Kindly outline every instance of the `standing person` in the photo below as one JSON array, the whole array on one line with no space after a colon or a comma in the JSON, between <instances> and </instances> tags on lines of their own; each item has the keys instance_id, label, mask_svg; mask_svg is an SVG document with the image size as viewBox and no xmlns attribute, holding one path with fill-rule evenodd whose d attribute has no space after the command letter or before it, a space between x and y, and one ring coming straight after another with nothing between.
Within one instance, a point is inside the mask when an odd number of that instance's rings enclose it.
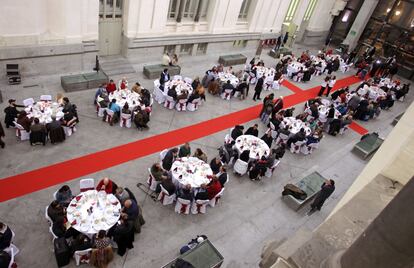
<instances>
[{"instance_id":1,"label":"standing person","mask_svg":"<svg viewBox=\"0 0 414 268\"><path fill-rule=\"evenodd\" d=\"M286 32L284 37L283 40L283 45L281 46L285 46L287 42L289 37L289 33L287 32Z\"/></svg>"},{"instance_id":2,"label":"standing person","mask_svg":"<svg viewBox=\"0 0 414 268\"><path fill-rule=\"evenodd\" d=\"M283 100L283 96L280 96L280 97L274 100L272 113L272 117L276 117L275 116L279 111L283 109L284 105Z\"/></svg>"},{"instance_id":3,"label":"standing person","mask_svg":"<svg viewBox=\"0 0 414 268\"><path fill-rule=\"evenodd\" d=\"M334 180L330 179L328 180L327 180L322 184L320 192L318 193L313 202L311 205L311 210L309 211L309 215L318 210L320 211L322 206L328 197L334 192L335 188L335 184Z\"/></svg>"},{"instance_id":4,"label":"standing person","mask_svg":"<svg viewBox=\"0 0 414 268\"><path fill-rule=\"evenodd\" d=\"M160 75L160 80L159 80L161 85L166 84L164 83L170 80L170 73L169 75L168 70L166 67Z\"/></svg>"},{"instance_id":5,"label":"standing person","mask_svg":"<svg viewBox=\"0 0 414 268\"><path fill-rule=\"evenodd\" d=\"M325 78L321 84L321 86L320 90L318 94L318 96L322 96L324 91L325 91L325 89L328 85L330 78L328 75L326 78L325 76Z\"/></svg>"},{"instance_id":6,"label":"standing person","mask_svg":"<svg viewBox=\"0 0 414 268\"><path fill-rule=\"evenodd\" d=\"M279 50L282 43L282 35L278 35L280 36L277 38L276 44L274 50L274 51L278 51Z\"/></svg>"},{"instance_id":7,"label":"standing person","mask_svg":"<svg viewBox=\"0 0 414 268\"><path fill-rule=\"evenodd\" d=\"M24 108L25 106L15 104L16 100L12 99L8 100L9 106L4 109L5 115L5 124L6 128L12 127L16 126L14 124L14 122L18 115L20 111L19 111L15 108L19 107Z\"/></svg>"},{"instance_id":8,"label":"standing person","mask_svg":"<svg viewBox=\"0 0 414 268\"><path fill-rule=\"evenodd\" d=\"M5 146L5 144L3 140L2 139L4 136L5 138L5 133L2 125L0 121L0 147L3 149Z\"/></svg>"},{"instance_id":9,"label":"standing person","mask_svg":"<svg viewBox=\"0 0 414 268\"><path fill-rule=\"evenodd\" d=\"M334 86L336 82L336 76L332 76L328 82L327 86L327 90L326 97L328 97L330 93L330 92Z\"/></svg>"},{"instance_id":10,"label":"standing person","mask_svg":"<svg viewBox=\"0 0 414 268\"><path fill-rule=\"evenodd\" d=\"M255 93L253 97L253 100L256 101L256 99L261 100L260 95L263 88L263 85L264 81L263 77L260 77L257 82L256 86L255 87Z\"/></svg>"}]
</instances>

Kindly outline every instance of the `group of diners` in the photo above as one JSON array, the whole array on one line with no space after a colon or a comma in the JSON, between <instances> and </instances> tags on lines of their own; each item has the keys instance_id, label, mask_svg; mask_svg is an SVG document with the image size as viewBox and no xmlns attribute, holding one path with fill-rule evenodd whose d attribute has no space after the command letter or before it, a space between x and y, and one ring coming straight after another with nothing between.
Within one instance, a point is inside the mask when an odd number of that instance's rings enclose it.
<instances>
[{"instance_id":1,"label":"group of diners","mask_svg":"<svg viewBox=\"0 0 414 268\"><path fill-rule=\"evenodd\" d=\"M68 248L69 256L80 255L82 256L81 260L86 260L92 265L96 267L107 267L108 263L112 261L113 257L113 244L117 243L117 252L121 257L126 253L127 249L133 249L134 233L141 233L141 227L145 222L142 215L142 209L138 204L134 194L127 188L120 187L113 181L108 178L103 178L94 189L81 189L81 191L77 196L73 195L72 190L66 185L62 186L54 195L54 199L46 209L46 216L50 224L50 231L54 238L54 243L62 245ZM58 258L58 263L63 260Z\"/></svg>"},{"instance_id":2,"label":"group of diners","mask_svg":"<svg viewBox=\"0 0 414 268\"><path fill-rule=\"evenodd\" d=\"M125 127L130 128L133 121L138 130L148 129L148 123L150 120L150 116L152 109L152 98L151 93L137 82L130 88L127 80L124 76L117 84L111 79L108 84L102 84L95 93L94 103L96 106L96 111L99 117L102 117L102 120L108 122L111 126L119 121L121 127Z\"/></svg>"},{"instance_id":3,"label":"group of diners","mask_svg":"<svg viewBox=\"0 0 414 268\"><path fill-rule=\"evenodd\" d=\"M311 154L315 149L319 147L319 143L323 137L323 131L326 126L327 118L331 117L330 111L320 103L320 107L316 106L321 102L320 98L313 102L312 111L315 112L311 114L306 110L296 116L293 115L295 108L284 109L283 97L275 98L273 93L265 97L263 101L263 107L260 113L260 118L268 127L267 132L278 145L284 144L292 153L296 153Z\"/></svg>"},{"instance_id":4,"label":"group of diners","mask_svg":"<svg viewBox=\"0 0 414 268\"><path fill-rule=\"evenodd\" d=\"M201 83L199 78L197 76L193 79L186 77L183 78L181 75L176 75L172 77L170 75L167 68L160 74L160 78L154 81L154 95L155 99L158 103L163 105L170 110L175 108L178 111L196 111L203 101L206 101L205 93L205 89Z\"/></svg>"},{"instance_id":5,"label":"group of diners","mask_svg":"<svg viewBox=\"0 0 414 268\"><path fill-rule=\"evenodd\" d=\"M33 98L23 100L23 105L17 105L15 99L10 99L8 102L8 106L4 109L5 115L5 127L8 128L12 127L16 129L16 135L19 140L29 140L31 145L40 144L46 145L48 138L52 144L63 142L67 136L71 136L76 130L76 125L79 121L76 105L72 104L67 97L63 97L63 94L58 94L55 102L53 101L51 95L42 95L37 103Z\"/></svg>"},{"instance_id":6,"label":"group of diners","mask_svg":"<svg viewBox=\"0 0 414 268\"><path fill-rule=\"evenodd\" d=\"M223 163L233 167L233 171L236 175L241 176L248 173L249 178L253 181L260 181L263 176L271 177L275 168L276 168L285 152L285 144L276 145L270 131L266 131L259 139L259 134L258 125L255 124L244 131L244 125L237 125L231 129L229 134L225 136L224 145L219 150L219 154Z\"/></svg>"},{"instance_id":7,"label":"group of diners","mask_svg":"<svg viewBox=\"0 0 414 268\"><path fill-rule=\"evenodd\" d=\"M15 252L16 248L18 251L17 247L13 245L13 239L15 235L11 228L4 223L0 221L0 268L8 268L15 264L14 257L18 252Z\"/></svg>"},{"instance_id":8,"label":"group of diners","mask_svg":"<svg viewBox=\"0 0 414 268\"><path fill-rule=\"evenodd\" d=\"M154 191L154 199L158 199L164 205L169 205L176 202L175 209L176 213L189 214L191 210L191 214L205 214L207 205L214 207L222 195L229 178L227 172L227 167L221 160L219 156L213 158L209 163L206 153L199 148L195 149L193 154L189 143L182 144L182 146L164 150L160 155L161 161L153 164L149 170L150 175L147 182L151 190Z\"/></svg>"},{"instance_id":9,"label":"group of diners","mask_svg":"<svg viewBox=\"0 0 414 268\"><path fill-rule=\"evenodd\" d=\"M293 80L299 82L305 82L310 81L313 77L321 75L325 73L330 75L334 72L341 71L344 73L348 71L353 64L352 62L353 58L348 58L345 60L339 55L334 55L331 49L327 51L320 51L316 56L310 54L308 50L304 51L301 56L297 58L292 55L287 55L280 60L275 69L286 75Z\"/></svg>"}]
</instances>

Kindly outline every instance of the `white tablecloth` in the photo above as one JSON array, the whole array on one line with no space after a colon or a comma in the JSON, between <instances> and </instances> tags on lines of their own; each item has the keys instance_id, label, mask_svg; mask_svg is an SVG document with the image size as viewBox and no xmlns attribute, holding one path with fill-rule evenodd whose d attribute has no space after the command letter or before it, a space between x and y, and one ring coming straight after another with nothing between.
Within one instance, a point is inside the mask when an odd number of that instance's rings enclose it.
<instances>
[{"instance_id":1,"label":"white tablecloth","mask_svg":"<svg viewBox=\"0 0 414 268\"><path fill-rule=\"evenodd\" d=\"M304 64L300 63L296 61L294 62L293 62L288 65L287 72L288 77L291 77L292 74L298 72L302 67L304 71L305 70L307 69Z\"/></svg>"},{"instance_id":2,"label":"white tablecloth","mask_svg":"<svg viewBox=\"0 0 414 268\"><path fill-rule=\"evenodd\" d=\"M95 190L89 190L78 195L71 201L67 209L67 215L68 223L72 225L73 228L85 234L93 234L97 233L101 230L108 230L117 222L120 217L121 205L117 198L112 194L107 194L103 191L98 192Z\"/></svg>"},{"instance_id":3,"label":"white tablecloth","mask_svg":"<svg viewBox=\"0 0 414 268\"><path fill-rule=\"evenodd\" d=\"M301 128L304 128L306 136L310 135L311 134L311 130L306 124L306 123L294 117L285 117L281 123L280 127L284 128L282 127L288 126L289 131L293 134L295 134L299 132Z\"/></svg>"},{"instance_id":4,"label":"white tablecloth","mask_svg":"<svg viewBox=\"0 0 414 268\"><path fill-rule=\"evenodd\" d=\"M123 89L125 90L117 90L109 94L109 100L112 101L115 97L117 103L121 108L122 109L126 102L127 103L128 103L129 108L132 112L137 106L141 106L141 108L146 109L144 108L146 107L141 104L141 99L139 94L135 92L128 89Z\"/></svg>"},{"instance_id":5,"label":"white tablecloth","mask_svg":"<svg viewBox=\"0 0 414 268\"><path fill-rule=\"evenodd\" d=\"M171 168L172 173L172 177L174 184L183 186L189 184L194 188L198 188L202 184L208 184L210 181L213 173L209 165L203 161L195 157L184 157L176 160L173 164Z\"/></svg>"},{"instance_id":6,"label":"white tablecloth","mask_svg":"<svg viewBox=\"0 0 414 268\"><path fill-rule=\"evenodd\" d=\"M187 90L189 96L192 94L193 90L192 86L184 81L182 80L169 80L171 81L167 81L164 86L164 93L167 94L169 89L173 86L176 85L176 90L177 96L183 94L181 93L185 90Z\"/></svg>"},{"instance_id":7,"label":"white tablecloth","mask_svg":"<svg viewBox=\"0 0 414 268\"><path fill-rule=\"evenodd\" d=\"M38 118L41 124L46 124L52 122L52 118L51 120L52 115L55 115L57 120L60 120L64 115L63 111L62 113L63 108L59 106L60 105L56 102L41 101L34 103L34 105L26 108L25 109L28 118Z\"/></svg>"},{"instance_id":8,"label":"white tablecloth","mask_svg":"<svg viewBox=\"0 0 414 268\"><path fill-rule=\"evenodd\" d=\"M267 144L262 140L254 136L250 135L242 135L237 138L235 143L235 147L239 154L240 154L245 150L250 150L250 158L253 159L259 159L263 156L268 156L270 152L270 150Z\"/></svg>"},{"instance_id":9,"label":"white tablecloth","mask_svg":"<svg viewBox=\"0 0 414 268\"><path fill-rule=\"evenodd\" d=\"M222 83L227 83L228 80L230 80L230 83L236 88L239 83L239 79L234 75L230 73L221 72L217 75L221 82Z\"/></svg>"},{"instance_id":10,"label":"white tablecloth","mask_svg":"<svg viewBox=\"0 0 414 268\"><path fill-rule=\"evenodd\" d=\"M264 78L268 77L269 76L273 79L276 72L274 68L269 68L262 66L257 66L256 69L257 78L263 77Z\"/></svg>"}]
</instances>

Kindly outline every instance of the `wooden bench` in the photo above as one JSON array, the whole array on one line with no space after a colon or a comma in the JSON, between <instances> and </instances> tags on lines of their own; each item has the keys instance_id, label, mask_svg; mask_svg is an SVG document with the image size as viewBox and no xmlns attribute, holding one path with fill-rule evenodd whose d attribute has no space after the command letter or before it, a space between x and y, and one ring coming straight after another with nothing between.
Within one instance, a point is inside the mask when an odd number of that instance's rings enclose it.
<instances>
[{"instance_id":1,"label":"wooden bench","mask_svg":"<svg viewBox=\"0 0 414 268\"><path fill-rule=\"evenodd\" d=\"M247 60L247 57L242 54L235 54L231 55L228 55L220 56L218 61L219 61L220 64L223 64L223 66L230 66L242 64L245 64Z\"/></svg>"},{"instance_id":2,"label":"wooden bench","mask_svg":"<svg viewBox=\"0 0 414 268\"><path fill-rule=\"evenodd\" d=\"M181 255L177 258L165 265L161 268L170 268L174 267L176 260L180 258L190 263L195 267L200 268L217 268L221 266L223 262L224 258L217 249L213 246L211 242L207 239L199 244L194 248L188 251Z\"/></svg>"},{"instance_id":3,"label":"wooden bench","mask_svg":"<svg viewBox=\"0 0 414 268\"><path fill-rule=\"evenodd\" d=\"M270 50L269 55L270 56L276 59L278 59L282 56L281 55L285 56L286 55L292 55L292 51L289 49L283 47L276 51L275 52L272 48L272 50Z\"/></svg>"},{"instance_id":4,"label":"wooden bench","mask_svg":"<svg viewBox=\"0 0 414 268\"><path fill-rule=\"evenodd\" d=\"M404 114L405 113L401 113L401 114L394 118L393 122L392 120L392 125L395 126L397 124Z\"/></svg>"},{"instance_id":5,"label":"wooden bench","mask_svg":"<svg viewBox=\"0 0 414 268\"><path fill-rule=\"evenodd\" d=\"M378 137L378 135L374 133L370 133L362 140L357 143L353 148L352 152L353 152L362 158L365 159L371 155L376 152L383 142L384 141L383 139Z\"/></svg>"},{"instance_id":6,"label":"wooden bench","mask_svg":"<svg viewBox=\"0 0 414 268\"><path fill-rule=\"evenodd\" d=\"M108 77L105 73L101 72L95 72L91 73L88 73L75 75L63 76L61 78L61 84L63 88L66 92L78 91L83 90L97 88L102 84L108 82Z\"/></svg>"},{"instance_id":7,"label":"wooden bench","mask_svg":"<svg viewBox=\"0 0 414 268\"><path fill-rule=\"evenodd\" d=\"M305 192L307 194L307 198L305 200L301 200L297 199L291 195L286 195L282 196L282 199L286 202L288 206L296 211L300 209L302 207L309 201L315 197L315 196L321 189L322 184L324 183L326 179L321 175L317 172L314 172L305 177L297 183L295 185Z\"/></svg>"},{"instance_id":8,"label":"wooden bench","mask_svg":"<svg viewBox=\"0 0 414 268\"><path fill-rule=\"evenodd\" d=\"M179 75L181 71L181 67L179 66L167 66L160 64L156 64L158 65L145 65L143 68L143 72L146 77L146 78L151 79L159 78L164 69L168 69L168 71L171 76L178 75Z\"/></svg>"}]
</instances>

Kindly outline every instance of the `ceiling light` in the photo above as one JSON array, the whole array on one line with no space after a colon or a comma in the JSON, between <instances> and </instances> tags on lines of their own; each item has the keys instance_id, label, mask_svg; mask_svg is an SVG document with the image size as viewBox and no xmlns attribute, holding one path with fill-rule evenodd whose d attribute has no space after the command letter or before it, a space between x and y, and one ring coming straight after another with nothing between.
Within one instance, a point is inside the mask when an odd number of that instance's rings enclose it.
<instances>
[{"instance_id":1,"label":"ceiling light","mask_svg":"<svg viewBox=\"0 0 414 268\"><path fill-rule=\"evenodd\" d=\"M395 14L397 16L399 16L401 13L401 11L396 11Z\"/></svg>"}]
</instances>

